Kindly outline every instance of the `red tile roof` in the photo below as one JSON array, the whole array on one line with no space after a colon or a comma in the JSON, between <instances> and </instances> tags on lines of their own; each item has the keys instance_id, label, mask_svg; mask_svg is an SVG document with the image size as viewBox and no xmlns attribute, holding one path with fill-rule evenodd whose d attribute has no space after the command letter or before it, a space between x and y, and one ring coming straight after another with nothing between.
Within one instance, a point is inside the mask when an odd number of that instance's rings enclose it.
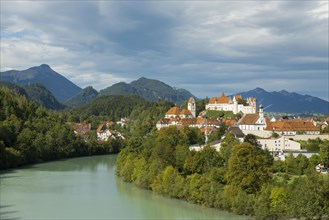
<instances>
[{"instance_id":1,"label":"red tile roof","mask_svg":"<svg viewBox=\"0 0 329 220\"><path fill-rule=\"evenodd\" d=\"M256 123L259 118L259 114L255 114L257 113L253 114L245 114L241 119L239 123L240 124L256 124Z\"/></svg>"},{"instance_id":2,"label":"red tile roof","mask_svg":"<svg viewBox=\"0 0 329 220\"><path fill-rule=\"evenodd\" d=\"M179 107L175 106L170 109L169 110L166 114L167 115L179 115L180 113L181 112Z\"/></svg>"},{"instance_id":3,"label":"red tile roof","mask_svg":"<svg viewBox=\"0 0 329 220\"><path fill-rule=\"evenodd\" d=\"M183 109L180 113L180 115L192 115L191 111L187 109Z\"/></svg>"},{"instance_id":4,"label":"red tile roof","mask_svg":"<svg viewBox=\"0 0 329 220\"><path fill-rule=\"evenodd\" d=\"M319 131L319 128L315 127L313 123L309 121L305 121L298 119L294 119L292 120L285 120L274 122L269 122L266 127L265 130L288 131Z\"/></svg>"},{"instance_id":5,"label":"red tile roof","mask_svg":"<svg viewBox=\"0 0 329 220\"><path fill-rule=\"evenodd\" d=\"M209 104L222 103L222 104L227 103L229 103L229 99L230 101L229 97L225 96L225 95L223 92L220 97L216 98L218 97L212 97L209 102Z\"/></svg>"}]
</instances>

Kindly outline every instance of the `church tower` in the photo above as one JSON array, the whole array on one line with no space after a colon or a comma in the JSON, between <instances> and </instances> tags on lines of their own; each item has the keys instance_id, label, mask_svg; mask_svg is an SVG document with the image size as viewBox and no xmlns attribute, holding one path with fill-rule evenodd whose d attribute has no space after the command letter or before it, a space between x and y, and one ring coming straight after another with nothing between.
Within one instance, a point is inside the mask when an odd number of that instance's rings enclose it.
<instances>
[{"instance_id":1,"label":"church tower","mask_svg":"<svg viewBox=\"0 0 329 220\"><path fill-rule=\"evenodd\" d=\"M234 106L233 109L233 113L236 114L238 113L238 102L235 96L233 98L233 102Z\"/></svg>"},{"instance_id":2,"label":"church tower","mask_svg":"<svg viewBox=\"0 0 329 220\"><path fill-rule=\"evenodd\" d=\"M259 122L262 124L266 123L265 122L264 114L263 109L262 103L259 108Z\"/></svg>"},{"instance_id":3,"label":"church tower","mask_svg":"<svg viewBox=\"0 0 329 220\"><path fill-rule=\"evenodd\" d=\"M190 97L188 101L188 111L189 109L195 119L196 115L196 106L195 101L193 97Z\"/></svg>"}]
</instances>

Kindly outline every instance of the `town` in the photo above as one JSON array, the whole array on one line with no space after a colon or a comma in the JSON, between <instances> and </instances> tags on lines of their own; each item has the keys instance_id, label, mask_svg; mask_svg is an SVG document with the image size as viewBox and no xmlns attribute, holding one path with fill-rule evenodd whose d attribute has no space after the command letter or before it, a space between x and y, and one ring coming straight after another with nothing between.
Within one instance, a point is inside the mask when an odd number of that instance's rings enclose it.
<instances>
[{"instance_id":1,"label":"town","mask_svg":"<svg viewBox=\"0 0 329 220\"><path fill-rule=\"evenodd\" d=\"M197 116L195 99L191 96L187 101L187 108L181 108L176 105L171 108L165 113L164 117L157 122L155 126L159 130L165 127L174 126L180 128L184 126L197 127L205 136L205 143L201 145L196 145L190 146L190 150L200 151L204 146L209 145L220 151L221 141L208 142L208 136L224 125L227 127L227 133L230 133L242 143L246 135L251 134L255 136L262 149L267 149L273 156L276 160L285 160L285 157L290 154L296 155L301 154L309 157L315 153L301 148L300 141L306 141L310 139L314 139L329 140L329 134L320 131L329 125L329 118L318 119L313 117L309 118L267 117L266 113L262 104L257 105L257 98L249 97L244 99L239 95L231 97L221 93L220 97L214 97L210 98L204 109ZM114 124L122 126L126 124L129 119L123 118L116 123L109 121L100 123L97 129L97 140L100 142L110 141L114 139L126 140L125 136L113 128ZM91 124L81 123L72 123L72 127L78 135L85 137L87 132L91 130ZM207 116L207 112L230 112L229 117L224 116L215 118Z\"/></svg>"},{"instance_id":2,"label":"town","mask_svg":"<svg viewBox=\"0 0 329 220\"><path fill-rule=\"evenodd\" d=\"M159 120L156 125L158 130L164 127L173 126L181 127L186 125L192 127L198 127L204 134L206 138L206 142L204 145L192 146L189 148L198 151L208 144L214 147L218 150L220 149L220 142L216 141L211 143L207 143L207 136L219 128L221 124L225 124L228 128L228 132L233 134L241 142L243 142L244 137L249 134L255 135L261 147L270 151L276 160L285 160L285 156L291 153L295 155L302 154L308 157L315 153L308 152L304 149L301 149L301 144L297 141L305 141L309 139L314 139L318 138L324 140L329 140L329 134L320 134L320 129L329 125L329 117L318 121L313 118L308 118L304 119L298 118L270 118L266 117L263 106L260 104L257 112L256 99L251 97L244 99L240 96L235 96L231 98L222 93L219 97L214 97L210 99L204 110L196 117L196 104L193 97L189 98L187 105L187 109L180 109L177 105L168 110L163 119ZM234 114L240 114L241 118L224 117L220 118L209 118L205 117L208 110L213 111L230 111Z\"/></svg>"}]
</instances>

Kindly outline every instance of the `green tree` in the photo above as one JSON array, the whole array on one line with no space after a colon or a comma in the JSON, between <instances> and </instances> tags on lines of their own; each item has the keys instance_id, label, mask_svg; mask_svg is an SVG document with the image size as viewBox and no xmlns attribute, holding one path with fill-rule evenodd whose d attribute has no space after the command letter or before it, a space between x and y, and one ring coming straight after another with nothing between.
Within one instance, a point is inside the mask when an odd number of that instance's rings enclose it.
<instances>
[{"instance_id":1,"label":"green tree","mask_svg":"<svg viewBox=\"0 0 329 220\"><path fill-rule=\"evenodd\" d=\"M249 143L242 143L242 144L234 146L232 150L232 154L228 162L228 170L226 176L228 184L240 187L248 193L253 193L257 192L264 183L271 179L271 168L273 161L269 159L268 152L265 151L254 146Z\"/></svg>"}]
</instances>

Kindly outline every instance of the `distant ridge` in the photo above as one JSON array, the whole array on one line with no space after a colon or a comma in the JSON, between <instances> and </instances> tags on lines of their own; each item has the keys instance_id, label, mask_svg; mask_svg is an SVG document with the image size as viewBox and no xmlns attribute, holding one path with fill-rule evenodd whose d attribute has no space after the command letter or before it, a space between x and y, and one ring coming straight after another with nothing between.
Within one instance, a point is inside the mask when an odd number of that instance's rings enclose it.
<instances>
[{"instance_id":1,"label":"distant ridge","mask_svg":"<svg viewBox=\"0 0 329 220\"><path fill-rule=\"evenodd\" d=\"M122 82L117 83L105 89L101 90L99 94L100 96L109 95L126 95L130 94L139 96L147 100L152 101L156 101L159 99L170 101L180 104L189 99L187 98L191 97L197 98L188 91L184 89L176 89L158 80L153 79L149 79L142 77L137 80L132 82L129 84Z\"/></svg>"},{"instance_id":2,"label":"distant ridge","mask_svg":"<svg viewBox=\"0 0 329 220\"><path fill-rule=\"evenodd\" d=\"M97 97L98 93L93 87L89 86L83 89L77 94L65 101L64 104L65 104L72 107L81 106L86 104L93 100Z\"/></svg>"},{"instance_id":3,"label":"distant ridge","mask_svg":"<svg viewBox=\"0 0 329 220\"><path fill-rule=\"evenodd\" d=\"M307 95L303 95L293 92L289 92L285 90L270 92L258 87L252 90L245 92L241 92L234 95L240 94L243 97L253 97L257 98L257 105L262 104L265 109L265 111L272 112L298 113L312 113L329 114L329 102L313 96Z\"/></svg>"},{"instance_id":4,"label":"distant ridge","mask_svg":"<svg viewBox=\"0 0 329 220\"><path fill-rule=\"evenodd\" d=\"M42 85L40 84L32 84L21 86L18 85L14 83L4 81L0 81L0 87L6 87L8 88L14 92L22 96L24 96L29 100L35 101L38 104L45 107L45 108L53 110L61 110L67 107L57 101L56 99L49 90Z\"/></svg>"},{"instance_id":5,"label":"distant ridge","mask_svg":"<svg viewBox=\"0 0 329 220\"><path fill-rule=\"evenodd\" d=\"M20 71L16 70L12 70L3 72L0 72L1 76L1 80L19 84L24 85L36 83L42 84L44 86L55 96L57 100L62 102L66 100L79 92L82 89L67 79L63 76L53 70L47 64L43 64L39 66L32 67L28 69Z\"/></svg>"}]
</instances>

